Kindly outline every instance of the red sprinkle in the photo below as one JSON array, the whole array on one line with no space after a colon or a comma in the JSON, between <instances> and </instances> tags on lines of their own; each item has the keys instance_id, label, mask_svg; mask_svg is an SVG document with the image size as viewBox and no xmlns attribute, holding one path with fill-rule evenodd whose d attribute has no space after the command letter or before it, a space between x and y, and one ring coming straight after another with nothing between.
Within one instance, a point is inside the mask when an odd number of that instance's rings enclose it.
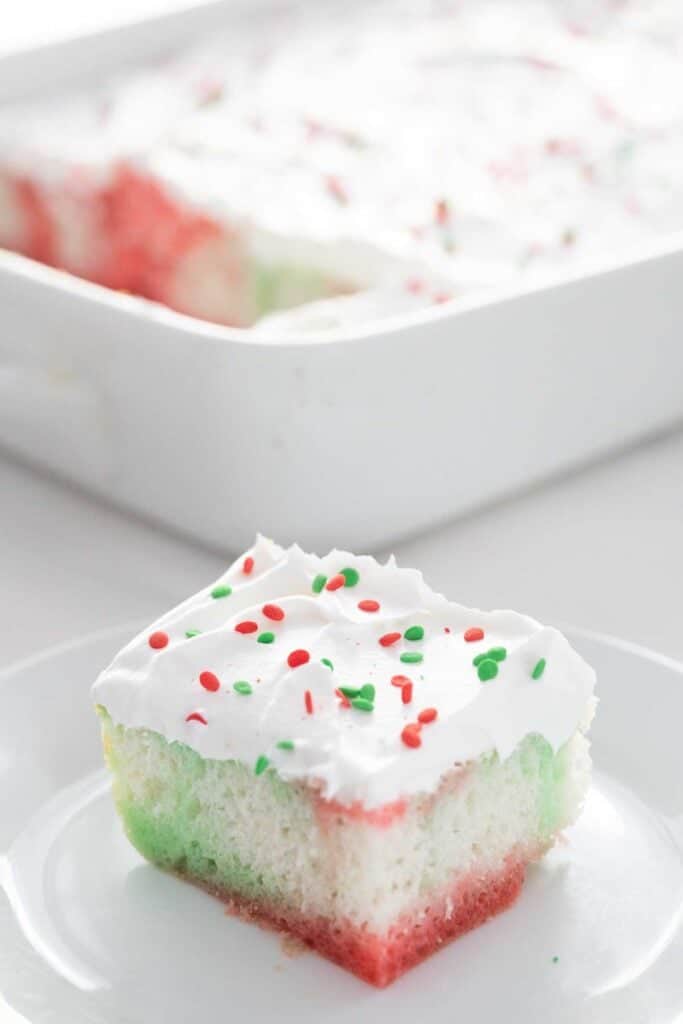
<instances>
[{"instance_id":1,"label":"red sprinkle","mask_svg":"<svg viewBox=\"0 0 683 1024\"><path fill-rule=\"evenodd\" d=\"M375 612L379 611L380 607L379 602L373 599L367 599L359 602L357 607L361 610L365 612Z\"/></svg>"},{"instance_id":2,"label":"red sprinkle","mask_svg":"<svg viewBox=\"0 0 683 1024\"><path fill-rule=\"evenodd\" d=\"M207 670L201 672L199 676L199 682L208 692L217 692L220 688L220 681L216 675L212 672Z\"/></svg>"},{"instance_id":3,"label":"red sprinkle","mask_svg":"<svg viewBox=\"0 0 683 1024\"><path fill-rule=\"evenodd\" d=\"M313 706L313 700L312 695L310 690L306 690L304 695L305 703L305 707L308 714L313 714L314 709Z\"/></svg>"},{"instance_id":4,"label":"red sprinkle","mask_svg":"<svg viewBox=\"0 0 683 1024\"><path fill-rule=\"evenodd\" d=\"M450 214L447 200L442 198L437 201L435 205L435 220L440 225L445 225L450 220Z\"/></svg>"},{"instance_id":5,"label":"red sprinkle","mask_svg":"<svg viewBox=\"0 0 683 1024\"><path fill-rule=\"evenodd\" d=\"M413 693L413 683L409 681L402 685L401 692L402 704L408 704L411 702Z\"/></svg>"},{"instance_id":6,"label":"red sprinkle","mask_svg":"<svg viewBox=\"0 0 683 1024\"><path fill-rule=\"evenodd\" d=\"M428 724L432 722L436 719L438 714L436 709L431 707L422 710L418 715L418 722L424 724Z\"/></svg>"},{"instance_id":7,"label":"red sprinkle","mask_svg":"<svg viewBox=\"0 0 683 1024\"><path fill-rule=\"evenodd\" d=\"M471 627L464 631L464 640L467 642L474 642L482 640L484 637L484 630L480 627Z\"/></svg>"},{"instance_id":8,"label":"red sprinkle","mask_svg":"<svg viewBox=\"0 0 683 1024\"><path fill-rule=\"evenodd\" d=\"M450 627L444 627L444 632L450 635L451 631Z\"/></svg>"},{"instance_id":9,"label":"red sprinkle","mask_svg":"<svg viewBox=\"0 0 683 1024\"><path fill-rule=\"evenodd\" d=\"M151 634L148 639L149 646L154 649L163 649L169 644L169 636L164 631L158 631Z\"/></svg>"},{"instance_id":10,"label":"red sprinkle","mask_svg":"<svg viewBox=\"0 0 683 1024\"><path fill-rule=\"evenodd\" d=\"M327 189L332 196L340 203L344 204L348 203L349 199L347 191L345 187L337 176L333 175L327 175L326 180Z\"/></svg>"},{"instance_id":11,"label":"red sprinkle","mask_svg":"<svg viewBox=\"0 0 683 1024\"><path fill-rule=\"evenodd\" d=\"M346 578L340 573L331 577L324 588L329 591L335 591L346 585Z\"/></svg>"},{"instance_id":12,"label":"red sprinkle","mask_svg":"<svg viewBox=\"0 0 683 1024\"><path fill-rule=\"evenodd\" d=\"M255 621L246 620L239 623L235 626L235 631L242 634L249 634L258 631L258 625Z\"/></svg>"},{"instance_id":13,"label":"red sprinkle","mask_svg":"<svg viewBox=\"0 0 683 1024\"><path fill-rule=\"evenodd\" d=\"M289 654L287 660L288 665L292 668L298 667L305 664L310 660L310 656L309 652L303 649L296 649Z\"/></svg>"},{"instance_id":14,"label":"red sprinkle","mask_svg":"<svg viewBox=\"0 0 683 1024\"><path fill-rule=\"evenodd\" d=\"M242 570L245 575L249 575L252 571L254 567L254 561L253 557L249 556L244 559Z\"/></svg>"},{"instance_id":15,"label":"red sprinkle","mask_svg":"<svg viewBox=\"0 0 683 1024\"><path fill-rule=\"evenodd\" d=\"M345 708L350 708L351 704L348 698L338 689L335 690L335 695L339 698L341 706Z\"/></svg>"},{"instance_id":16,"label":"red sprinkle","mask_svg":"<svg viewBox=\"0 0 683 1024\"><path fill-rule=\"evenodd\" d=\"M410 678L404 675L394 675L391 679L391 684L398 687L402 687L413 682Z\"/></svg>"},{"instance_id":17,"label":"red sprinkle","mask_svg":"<svg viewBox=\"0 0 683 1024\"><path fill-rule=\"evenodd\" d=\"M265 617L274 621L280 621L284 619L285 613L281 607L273 604L265 604L262 609L262 612Z\"/></svg>"},{"instance_id":18,"label":"red sprinkle","mask_svg":"<svg viewBox=\"0 0 683 1024\"><path fill-rule=\"evenodd\" d=\"M422 742L419 733L420 729L420 725L416 723L411 723L404 727L401 734L401 739L406 746L414 748L420 747Z\"/></svg>"},{"instance_id":19,"label":"red sprinkle","mask_svg":"<svg viewBox=\"0 0 683 1024\"><path fill-rule=\"evenodd\" d=\"M387 647L392 645L401 639L401 632L393 632L385 634L379 638L379 644L384 647Z\"/></svg>"},{"instance_id":20,"label":"red sprinkle","mask_svg":"<svg viewBox=\"0 0 683 1024\"><path fill-rule=\"evenodd\" d=\"M185 721L190 722L196 721L204 725L208 724L204 716L199 712L194 712L187 715Z\"/></svg>"}]
</instances>

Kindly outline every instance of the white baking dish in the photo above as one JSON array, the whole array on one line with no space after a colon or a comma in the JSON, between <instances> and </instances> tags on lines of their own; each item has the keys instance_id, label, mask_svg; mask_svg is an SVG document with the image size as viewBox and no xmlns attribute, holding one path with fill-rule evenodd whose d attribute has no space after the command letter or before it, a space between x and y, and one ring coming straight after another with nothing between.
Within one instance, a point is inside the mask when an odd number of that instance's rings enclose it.
<instances>
[{"instance_id":1,"label":"white baking dish","mask_svg":"<svg viewBox=\"0 0 683 1024\"><path fill-rule=\"evenodd\" d=\"M240 549L259 531L320 548L332 543L358 548L378 547L667 426L683 416L683 348L679 336L682 311L683 243L669 238L626 262L516 293L497 293L354 331L281 343L243 331L210 325L85 282L8 253L0 252L0 446L124 506L221 548ZM120 58L160 51L230 15L234 5L212 4L0 62L0 97L38 89L120 63Z\"/></svg>"}]
</instances>

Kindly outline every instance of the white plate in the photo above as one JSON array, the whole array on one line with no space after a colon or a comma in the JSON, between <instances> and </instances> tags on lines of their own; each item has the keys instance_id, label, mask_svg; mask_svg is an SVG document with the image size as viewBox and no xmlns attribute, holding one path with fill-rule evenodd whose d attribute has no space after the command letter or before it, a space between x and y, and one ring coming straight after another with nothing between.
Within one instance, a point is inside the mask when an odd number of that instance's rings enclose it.
<instances>
[{"instance_id":1,"label":"white plate","mask_svg":"<svg viewBox=\"0 0 683 1024\"><path fill-rule=\"evenodd\" d=\"M683 797L680 736L683 719L683 665L618 641L572 631L572 640L598 670L601 704L594 728L595 779L584 814L562 845L530 872L523 894L513 909L442 951L386 991L376 991L312 954L288 957L278 937L228 916L217 901L146 864L126 841L115 817L101 763L97 725L88 700L88 687L97 671L132 632L129 626L56 650L0 674L0 896L0 993L30 1024L174 1024L282 1020L400 1024L428 1014L432 1023L510 1018L530 1024L672 1024L683 1020Z\"/></svg>"}]
</instances>

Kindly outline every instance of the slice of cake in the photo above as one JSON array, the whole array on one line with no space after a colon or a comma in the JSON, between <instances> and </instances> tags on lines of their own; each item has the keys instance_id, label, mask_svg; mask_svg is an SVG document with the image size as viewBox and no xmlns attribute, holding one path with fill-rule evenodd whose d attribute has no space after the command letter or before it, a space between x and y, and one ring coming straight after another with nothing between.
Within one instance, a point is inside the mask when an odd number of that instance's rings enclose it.
<instances>
[{"instance_id":1,"label":"slice of cake","mask_svg":"<svg viewBox=\"0 0 683 1024\"><path fill-rule=\"evenodd\" d=\"M577 818L589 782L590 762L585 734L594 710L594 674L559 632L513 612L470 610L429 590L418 572L337 551L320 558L261 539L216 583L173 610L130 643L96 681L94 689L117 806L130 839L146 858L219 896L238 912L292 933L319 952L375 985L383 986L452 939L512 904L521 889L527 864L540 858L563 829Z\"/></svg>"}]
</instances>

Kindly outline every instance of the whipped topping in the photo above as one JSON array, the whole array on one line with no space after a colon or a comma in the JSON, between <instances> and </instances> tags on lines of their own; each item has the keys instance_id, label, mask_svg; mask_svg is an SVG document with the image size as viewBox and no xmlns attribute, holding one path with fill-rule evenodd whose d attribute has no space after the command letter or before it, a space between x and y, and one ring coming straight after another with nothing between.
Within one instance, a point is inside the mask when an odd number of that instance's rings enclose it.
<instances>
[{"instance_id":1,"label":"whipped topping","mask_svg":"<svg viewBox=\"0 0 683 1024\"><path fill-rule=\"evenodd\" d=\"M91 92L19 112L8 109L0 118L1 159L51 182L67 178L77 190L87 178L104 179L123 160L161 181L170 192L243 232L252 258L275 267L291 261L322 267L371 295L360 304L341 297L310 313L282 314L267 325L268 334L316 332L398 313L500 286L505 287L633 252L647 239L683 229L683 179L678 171L683 153L683 90L679 89L683 47L683 7L678 0L518 0L514 4L490 0L369 0L344 5L343 19L330 4L291 3L262 16L238 20L230 30L171 60L93 87Z\"/></svg>"},{"instance_id":2,"label":"whipped topping","mask_svg":"<svg viewBox=\"0 0 683 1024\"><path fill-rule=\"evenodd\" d=\"M128 644L94 683L93 697L119 725L152 729L171 741L185 743L205 758L239 760L259 770L268 763L286 780L303 780L319 788L324 797L374 808L412 794L433 792L451 767L495 750L504 760L528 734L542 734L556 750L591 718L595 674L558 631L511 611L482 612L451 602L427 587L420 572L335 550L322 558L260 538L218 581L172 610ZM436 709L435 720L419 725L420 711ZM391 682L396 675L405 677L401 685ZM478 656L493 652L484 665Z\"/></svg>"}]
</instances>

